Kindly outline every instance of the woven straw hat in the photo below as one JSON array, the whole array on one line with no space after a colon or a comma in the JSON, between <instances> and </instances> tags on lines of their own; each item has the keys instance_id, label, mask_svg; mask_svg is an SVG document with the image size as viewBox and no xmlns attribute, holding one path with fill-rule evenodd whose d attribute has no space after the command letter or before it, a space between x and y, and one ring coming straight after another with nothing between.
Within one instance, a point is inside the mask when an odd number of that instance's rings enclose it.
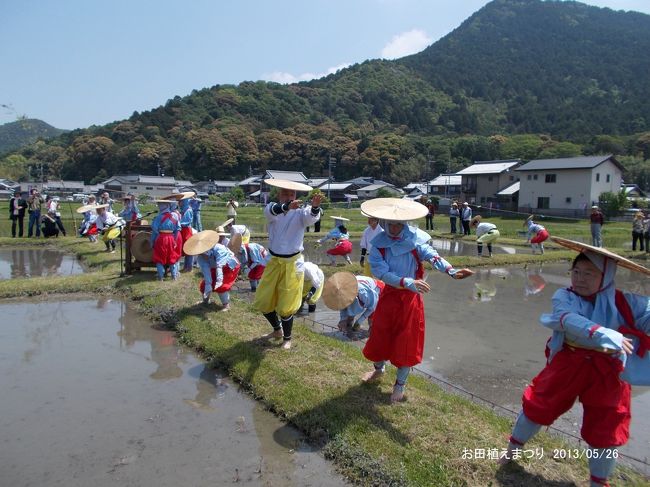
<instances>
[{"instance_id":1,"label":"woven straw hat","mask_svg":"<svg viewBox=\"0 0 650 487\"><path fill-rule=\"evenodd\" d=\"M150 244L151 232L142 231L136 234L131 241L131 245L130 249L133 256L139 261L144 263L148 263L152 262L153 254L153 250Z\"/></svg>"},{"instance_id":2,"label":"woven straw hat","mask_svg":"<svg viewBox=\"0 0 650 487\"><path fill-rule=\"evenodd\" d=\"M217 227L218 228L226 229L224 228L235 220L233 218L229 218Z\"/></svg>"},{"instance_id":3,"label":"woven straw hat","mask_svg":"<svg viewBox=\"0 0 650 487\"><path fill-rule=\"evenodd\" d=\"M329 217L336 220L345 221L350 221L350 219L340 216L331 216Z\"/></svg>"},{"instance_id":4,"label":"woven straw hat","mask_svg":"<svg viewBox=\"0 0 650 487\"><path fill-rule=\"evenodd\" d=\"M470 223L470 226L477 225L479 224L482 218L482 216L481 215L477 215L473 217Z\"/></svg>"},{"instance_id":5,"label":"woven straw hat","mask_svg":"<svg viewBox=\"0 0 650 487\"><path fill-rule=\"evenodd\" d=\"M342 310L354 302L358 292L358 284L355 276L349 272L338 272L334 274L325 282L322 293L322 298L328 308L335 310Z\"/></svg>"},{"instance_id":6,"label":"woven straw hat","mask_svg":"<svg viewBox=\"0 0 650 487\"><path fill-rule=\"evenodd\" d=\"M219 240L219 234L212 230L204 230L193 235L186 241L183 247L183 251L188 255L200 255L215 246Z\"/></svg>"},{"instance_id":7,"label":"woven straw hat","mask_svg":"<svg viewBox=\"0 0 650 487\"><path fill-rule=\"evenodd\" d=\"M187 191L189 192L184 192L174 193L161 197L162 200L174 200L174 199L178 201L191 198L195 195L195 192L191 191Z\"/></svg>"},{"instance_id":8,"label":"woven straw hat","mask_svg":"<svg viewBox=\"0 0 650 487\"><path fill-rule=\"evenodd\" d=\"M231 237L227 246L236 256L239 255L241 249L242 243L242 235L240 234L236 234Z\"/></svg>"},{"instance_id":9,"label":"woven straw hat","mask_svg":"<svg viewBox=\"0 0 650 487\"><path fill-rule=\"evenodd\" d=\"M89 206L93 206L95 210L100 209L104 209L109 207L109 204L99 204L97 205L86 205Z\"/></svg>"},{"instance_id":10,"label":"woven straw hat","mask_svg":"<svg viewBox=\"0 0 650 487\"><path fill-rule=\"evenodd\" d=\"M377 218L381 220L396 221L402 222L422 218L428 214L428 210L424 205L410 200L394 198L376 198L362 203L361 208L362 212L369 216Z\"/></svg>"},{"instance_id":11,"label":"woven straw hat","mask_svg":"<svg viewBox=\"0 0 650 487\"><path fill-rule=\"evenodd\" d=\"M89 205L84 205L76 209L76 212L80 214L90 211L92 211L96 209L97 205L91 204L87 204Z\"/></svg>"},{"instance_id":12,"label":"woven straw hat","mask_svg":"<svg viewBox=\"0 0 650 487\"><path fill-rule=\"evenodd\" d=\"M533 220L534 216L535 215L532 215L528 216L526 220L523 222L523 226L527 226L528 222Z\"/></svg>"},{"instance_id":13,"label":"woven straw hat","mask_svg":"<svg viewBox=\"0 0 650 487\"><path fill-rule=\"evenodd\" d=\"M310 186L302 183L286 180L280 179L267 179L263 181L269 185L285 189L308 192L314 189Z\"/></svg>"},{"instance_id":14,"label":"woven straw hat","mask_svg":"<svg viewBox=\"0 0 650 487\"><path fill-rule=\"evenodd\" d=\"M578 252L588 251L599 254L612 260L616 261L617 265L642 274L650 275L650 269L649 269L626 258L612 252L604 248L599 247L595 247L591 245L559 237L551 237L552 240L562 246Z\"/></svg>"},{"instance_id":15,"label":"woven straw hat","mask_svg":"<svg viewBox=\"0 0 650 487\"><path fill-rule=\"evenodd\" d=\"M157 199L152 201L155 203L158 204L169 204L173 201L170 199Z\"/></svg>"}]
</instances>

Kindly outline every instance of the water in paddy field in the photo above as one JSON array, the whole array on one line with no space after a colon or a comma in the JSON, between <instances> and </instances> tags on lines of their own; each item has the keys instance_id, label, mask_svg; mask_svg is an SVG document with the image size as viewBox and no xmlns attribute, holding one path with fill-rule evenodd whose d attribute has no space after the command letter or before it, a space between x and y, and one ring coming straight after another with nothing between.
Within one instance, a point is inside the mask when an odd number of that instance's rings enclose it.
<instances>
[{"instance_id":1,"label":"water in paddy field","mask_svg":"<svg viewBox=\"0 0 650 487\"><path fill-rule=\"evenodd\" d=\"M0 248L0 279L4 279L28 277L53 276L58 275L60 276L78 274L85 271L77 259L73 256L57 250L44 248L22 248L18 249L6 248Z\"/></svg>"},{"instance_id":2,"label":"water in paddy field","mask_svg":"<svg viewBox=\"0 0 650 487\"><path fill-rule=\"evenodd\" d=\"M558 288L571 285L568 273L569 263L539 266L532 264L485 269L476 269L476 275L458 282L436 271L429 271L427 277L432 290L424 296L426 320L426 334L423 361L417 368L435 377L440 378L493 403L518 412L521 406L521 396L526 386L545 365L544 347L552 332L539 324L539 315L551 311L551 297ZM650 456L650 417L646 414L650 409L650 388L633 386L631 437L629 443L621 448L622 452L641 459ZM650 295L650 278L619 267L616 278L617 288L646 296ZM582 407L578 404L554 425L558 428L579 436L582 414ZM338 313L327 309L321 301L310 318L335 327L339 319ZM344 335L327 327L324 332L339 337ZM367 336L365 323L357 339ZM650 473L650 468L641 465L642 472ZM504 445L489 445L496 448Z\"/></svg>"},{"instance_id":3,"label":"water in paddy field","mask_svg":"<svg viewBox=\"0 0 650 487\"><path fill-rule=\"evenodd\" d=\"M306 443L303 436L263 409L218 371L208 367L190 351L177 343L173 332L155 327L122 302L99 297L95 300L12 301L0 304L3 318L0 333L0 387L2 391L0 425L2 485L20 486L35 485L96 486L134 485L143 486L213 486L218 485L337 486L346 484L321 455Z\"/></svg>"}]
</instances>

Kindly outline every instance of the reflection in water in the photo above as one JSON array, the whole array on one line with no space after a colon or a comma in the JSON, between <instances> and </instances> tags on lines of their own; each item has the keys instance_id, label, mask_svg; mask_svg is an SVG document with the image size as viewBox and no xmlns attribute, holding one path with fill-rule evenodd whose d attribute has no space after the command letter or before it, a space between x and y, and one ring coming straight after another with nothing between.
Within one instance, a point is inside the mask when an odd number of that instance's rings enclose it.
<instances>
[{"instance_id":1,"label":"reflection in water","mask_svg":"<svg viewBox=\"0 0 650 487\"><path fill-rule=\"evenodd\" d=\"M546 285L546 281L542 275L542 269L543 268L539 267L534 269L526 269L526 283L524 289L524 295L527 297L532 296L539 295Z\"/></svg>"},{"instance_id":2,"label":"reflection in water","mask_svg":"<svg viewBox=\"0 0 650 487\"><path fill-rule=\"evenodd\" d=\"M218 374L216 370L211 368L203 364L193 368L188 371L189 375L194 375L195 368L200 368L199 376L195 382L196 388L196 394L194 399L184 399L185 403L197 409L205 411L214 411L215 409L211 404L212 400L216 398L218 393L221 398L226 392L228 386Z\"/></svg>"},{"instance_id":3,"label":"reflection in water","mask_svg":"<svg viewBox=\"0 0 650 487\"><path fill-rule=\"evenodd\" d=\"M78 261L73 257L57 250L44 248L23 248L21 249L0 249L0 279L32 277L56 275L68 275L77 274L84 271Z\"/></svg>"}]
</instances>

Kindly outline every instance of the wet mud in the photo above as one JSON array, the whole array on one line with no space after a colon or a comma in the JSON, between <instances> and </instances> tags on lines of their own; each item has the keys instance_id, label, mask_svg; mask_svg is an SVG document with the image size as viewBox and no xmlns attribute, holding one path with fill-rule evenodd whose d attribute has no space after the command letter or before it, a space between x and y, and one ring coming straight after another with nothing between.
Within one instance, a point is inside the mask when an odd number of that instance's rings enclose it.
<instances>
[{"instance_id":1,"label":"wet mud","mask_svg":"<svg viewBox=\"0 0 650 487\"><path fill-rule=\"evenodd\" d=\"M0 248L0 279L48 276L61 275L59 276L78 274L85 271L77 259L73 256L57 250L44 248L22 248L18 249L4 248Z\"/></svg>"}]
</instances>

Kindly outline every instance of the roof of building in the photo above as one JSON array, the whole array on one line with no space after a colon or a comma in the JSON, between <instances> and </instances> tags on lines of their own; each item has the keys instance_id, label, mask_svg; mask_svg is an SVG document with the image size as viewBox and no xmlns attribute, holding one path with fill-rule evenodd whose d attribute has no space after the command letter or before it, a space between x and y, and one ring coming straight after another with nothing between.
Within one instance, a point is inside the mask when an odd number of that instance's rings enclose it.
<instances>
[{"instance_id":1,"label":"roof of building","mask_svg":"<svg viewBox=\"0 0 650 487\"><path fill-rule=\"evenodd\" d=\"M431 186L460 186L462 183L462 176L455 174L442 174L437 177L428 183Z\"/></svg>"},{"instance_id":2,"label":"roof of building","mask_svg":"<svg viewBox=\"0 0 650 487\"><path fill-rule=\"evenodd\" d=\"M224 180L215 180L211 182L217 186L235 187L236 186L240 184L238 181Z\"/></svg>"},{"instance_id":3,"label":"roof of building","mask_svg":"<svg viewBox=\"0 0 650 487\"><path fill-rule=\"evenodd\" d=\"M396 191L400 192L402 191L397 188L395 188L392 184L384 182L373 184L372 184L359 189L358 191L374 191L383 188L385 188Z\"/></svg>"},{"instance_id":4,"label":"roof of building","mask_svg":"<svg viewBox=\"0 0 650 487\"><path fill-rule=\"evenodd\" d=\"M496 193L499 196L510 196L520 191L520 181L516 181L503 189Z\"/></svg>"},{"instance_id":5,"label":"roof of building","mask_svg":"<svg viewBox=\"0 0 650 487\"><path fill-rule=\"evenodd\" d=\"M302 172L296 171L269 170L267 170L265 175L265 179L282 179L307 184L309 180L305 176Z\"/></svg>"},{"instance_id":6,"label":"roof of building","mask_svg":"<svg viewBox=\"0 0 650 487\"><path fill-rule=\"evenodd\" d=\"M180 182L173 177L145 175L115 175L102 182L105 184L111 181L116 180L122 184L129 183L149 184L156 185L165 185L174 186ZM182 183L187 183L192 184L187 181L179 181Z\"/></svg>"},{"instance_id":7,"label":"roof of building","mask_svg":"<svg viewBox=\"0 0 650 487\"><path fill-rule=\"evenodd\" d=\"M329 178L311 178L311 186L315 188L317 188L320 186L321 186L329 181Z\"/></svg>"},{"instance_id":8,"label":"roof of building","mask_svg":"<svg viewBox=\"0 0 650 487\"><path fill-rule=\"evenodd\" d=\"M251 185L260 184L260 180L261 180L263 176L261 175L254 175L239 182L239 185Z\"/></svg>"},{"instance_id":9,"label":"roof of building","mask_svg":"<svg viewBox=\"0 0 650 487\"><path fill-rule=\"evenodd\" d=\"M457 172L456 174L461 175L497 174L499 174L521 163L521 160L518 159L514 160L506 160L484 161L477 161L472 165Z\"/></svg>"},{"instance_id":10,"label":"roof of building","mask_svg":"<svg viewBox=\"0 0 650 487\"><path fill-rule=\"evenodd\" d=\"M572 169L591 169L610 159L619 169L623 169L620 163L615 159L613 155L608 155L590 156L584 156L567 158L543 159L533 160L516 169L518 171L532 171L549 170Z\"/></svg>"},{"instance_id":11,"label":"roof of building","mask_svg":"<svg viewBox=\"0 0 650 487\"><path fill-rule=\"evenodd\" d=\"M371 177L358 177L353 179L347 180L344 182L354 184L360 187L364 187L373 184L390 184L382 180Z\"/></svg>"},{"instance_id":12,"label":"roof of building","mask_svg":"<svg viewBox=\"0 0 650 487\"><path fill-rule=\"evenodd\" d=\"M624 189L626 195L628 195L633 192L637 193L641 196L645 196L645 192L639 188L639 186L635 184L622 184L620 188Z\"/></svg>"},{"instance_id":13,"label":"roof of building","mask_svg":"<svg viewBox=\"0 0 650 487\"><path fill-rule=\"evenodd\" d=\"M347 189L351 186L352 186L352 183L329 183L329 185L326 181L326 183L321 186L320 185L320 190L324 191L328 190L337 191L343 191Z\"/></svg>"}]
</instances>

